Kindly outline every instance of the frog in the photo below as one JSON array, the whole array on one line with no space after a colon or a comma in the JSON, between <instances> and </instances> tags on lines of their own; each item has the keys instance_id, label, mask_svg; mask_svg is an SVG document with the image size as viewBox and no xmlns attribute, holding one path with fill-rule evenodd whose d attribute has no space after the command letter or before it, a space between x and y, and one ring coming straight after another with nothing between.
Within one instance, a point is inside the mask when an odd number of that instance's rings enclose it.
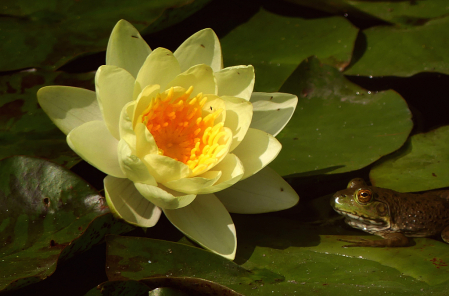
<instances>
[{"instance_id":1,"label":"frog","mask_svg":"<svg viewBox=\"0 0 449 296\"><path fill-rule=\"evenodd\" d=\"M404 247L412 245L411 237L429 237L441 234L443 241L449 244L449 190L439 190L420 193L403 193L388 189L368 185L361 177L350 180L346 189L336 192L331 200L331 205L336 212L344 216L347 224L352 227L384 238L379 240L339 240L351 243L342 247Z\"/></svg>"}]
</instances>

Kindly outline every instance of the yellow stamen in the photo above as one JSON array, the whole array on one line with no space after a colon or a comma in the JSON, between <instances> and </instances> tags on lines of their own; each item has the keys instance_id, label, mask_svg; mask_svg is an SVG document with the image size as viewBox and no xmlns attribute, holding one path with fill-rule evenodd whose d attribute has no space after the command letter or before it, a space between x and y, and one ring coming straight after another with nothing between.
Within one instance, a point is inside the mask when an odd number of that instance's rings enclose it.
<instances>
[{"instance_id":1,"label":"yellow stamen","mask_svg":"<svg viewBox=\"0 0 449 296\"><path fill-rule=\"evenodd\" d=\"M207 98L201 93L192 98L190 96L194 90L192 86L185 91L180 91L181 88L172 88L155 96L144 111L138 118L147 126L147 128L153 136L159 149L157 153L167 156L184 163L190 167L192 171L192 176L198 175L206 171L219 161L227 150L225 149L230 139L225 130L222 122L216 122L216 120L224 110L220 109L212 112L212 108L204 112Z\"/></svg>"}]
</instances>

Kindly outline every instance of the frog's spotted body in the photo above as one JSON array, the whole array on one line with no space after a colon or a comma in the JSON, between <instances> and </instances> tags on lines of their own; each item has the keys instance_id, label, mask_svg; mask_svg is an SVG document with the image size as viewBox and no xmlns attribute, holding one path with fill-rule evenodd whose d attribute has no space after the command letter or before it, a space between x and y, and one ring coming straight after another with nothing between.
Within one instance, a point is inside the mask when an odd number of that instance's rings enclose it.
<instances>
[{"instance_id":1,"label":"frog's spotted body","mask_svg":"<svg viewBox=\"0 0 449 296\"><path fill-rule=\"evenodd\" d=\"M346 217L345 222L351 226L382 237L385 240L367 241L347 241L355 244L347 246L371 246L384 247L389 246L393 247L406 246L410 243L407 237L424 237L436 235L441 233L443 240L449 243L449 191L445 190L429 192L422 194L400 193L392 190L368 186L363 180L358 178L350 181L347 189L339 191L334 195L331 205L336 211Z\"/></svg>"}]
</instances>

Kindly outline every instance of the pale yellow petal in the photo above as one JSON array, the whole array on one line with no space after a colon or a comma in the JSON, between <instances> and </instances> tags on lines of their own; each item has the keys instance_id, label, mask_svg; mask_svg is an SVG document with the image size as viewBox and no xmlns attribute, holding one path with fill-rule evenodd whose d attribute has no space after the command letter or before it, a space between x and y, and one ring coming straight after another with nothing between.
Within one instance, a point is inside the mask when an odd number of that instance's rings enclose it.
<instances>
[{"instance_id":1,"label":"pale yellow petal","mask_svg":"<svg viewBox=\"0 0 449 296\"><path fill-rule=\"evenodd\" d=\"M67 136L67 142L71 149L73 150L86 161L98 169L109 175L119 178L125 178L124 174L120 168L118 160L117 148L118 142L109 132L103 121L90 121L72 130Z\"/></svg>"},{"instance_id":2,"label":"pale yellow petal","mask_svg":"<svg viewBox=\"0 0 449 296\"><path fill-rule=\"evenodd\" d=\"M40 106L58 128L66 135L75 128L89 121L103 120L99 106L97 101L95 92L86 89L64 86L47 86L40 89L37 93L37 98Z\"/></svg>"},{"instance_id":3,"label":"pale yellow petal","mask_svg":"<svg viewBox=\"0 0 449 296\"><path fill-rule=\"evenodd\" d=\"M208 171L200 176L189 178L184 178L164 183L163 185L173 190L180 192L191 194L197 194L204 189L211 187L215 183L219 180L222 174L220 171Z\"/></svg>"},{"instance_id":4,"label":"pale yellow petal","mask_svg":"<svg viewBox=\"0 0 449 296\"><path fill-rule=\"evenodd\" d=\"M133 116L133 127L135 127L142 114L146 109L152 100L156 97L159 92L160 94L160 86L158 85L148 85L142 91L139 95L137 99L137 102L134 109Z\"/></svg>"},{"instance_id":5,"label":"pale yellow petal","mask_svg":"<svg viewBox=\"0 0 449 296\"><path fill-rule=\"evenodd\" d=\"M220 114L215 120L215 124L219 123L220 122L225 122L226 116L226 105L224 100L218 96L210 94L209 94L202 97L207 99L202 109L202 116L203 118L212 113L214 113L218 111L218 110L222 110Z\"/></svg>"},{"instance_id":6,"label":"pale yellow petal","mask_svg":"<svg viewBox=\"0 0 449 296\"><path fill-rule=\"evenodd\" d=\"M254 69L251 65L247 66L239 65L241 66L236 66L225 68L215 73L214 74L217 82L218 88L218 96L229 96L241 98L249 101L254 87L255 78Z\"/></svg>"},{"instance_id":7,"label":"pale yellow petal","mask_svg":"<svg viewBox=\"0 0 449 296\"><path fill-rule=\"evenodd\" d=\"M233 152L240 160L243 164L245 172L242 180L256 173L267 165L273 160L274 160L279 153L282 147L279 141L269 134L260 130L249 128L244 139L240 144Z\"/></svg>"},{"instance_id":8,"label":"pale yellow petal","mask_svg":"<svg viewBox=\"0 0 449 296\"><path fill-rule=\"evenodd\" d=\"M112 213L116 216L126 221L126 222L139 227L153 227L158 221L162 211L156 206L143 197L136 189L133 183L129 180L125 178L124 179L107 176L104 180L105 195L107 203Z\"/></svg>"},{"instance_id":9,"label":"pale yellow petal","mask_svg":"<svg viewBox=\"0 0 449 296\"><path fill-rule=\"evenodd\" d=\"M219 164L214 167L214 171L209 171L206 173L212 173L216 171L220 172L221 174L220 178L211 186L200 190L197 194L201 194L214 193L220 191L233 185L239 181L243 176L244 172L244 168L242 164L238 158L233 154L227 154L223 160ZM204 175L199 175L200 178Z\"/></svg>"},{"instance_id":10,"label":"pale yellow petal","mask_svg":"<svg viewBox=\"0 0 449 296\"><path fill-rule=\"evenodd\" d=\"M143 123L137 123L136 128L135 126L136 140L136 155L141 158L148 154L157 154L158 152L158 148L154 138L147 128Z\"/></svg>"},{"instance_id":11,"label":"pale yellow petal","mask_svg":"<svg viewBox=\"0 0 449 296\"><path fill-rule=\"evenodd\" d=\"M166 156L155 154L148 154L144 156L143 160L147 167L151 175L155 178L158 183L165 183L174 180L185 178L191 175L191 169L185 164L172 158Z\"/></svg>"},{"instance_id":12,"label":"pale yellow petal","mask_svg":"<svg viewBox=\"0 0 449 296\"><path fill-rule=\"evenodd\" d=\"M227 117L224 126L229 127L233 134L232 143L230 149L231 152L239 145L244 138L246 134L251 123L252 118L253 114L253 107L251 103L244 99L224 96L222 98L225 103Z\"/></svg>"},{"instance_id":13,"label":"pale yellow petal","mask_svg":"<svg viewBox=\"0 0 449 296\"><path fill-rule=\"evenodd\" d=\"M151 49L134 26L124 20L120 20L115 26L112 32L107 46L106 57L106 65L114 65L124 69L130 73L133 77L137 77L138 72L149 54L151 53Z\"/></svg>"},{"instance_id":14,"label":"pale yellow petal","mask_svg":"<svg viewBox=\"0 0 449 296\"><path fill-rule=\"evenodd\" d=\"M136 188L146 199L150 201L154 204L163 209L178 209L184 207L188 205L195 199L196 195L194 194L186 194L172 190L161 185L155 186L139 183L134 183Z\"/></svg>"},{"instance_id":15,"label":"pale yellow petal","mask_svg":"<svg viewBox=\"0 0 449 296\"><path fill-rule=\"evenodd\" d=\"M264 213L283 210L290 208L297 204L299 200L299 196L287 182L273 170L266 166L264 169L249 178L239 182L231 187L216 193L217 196L231 213L250 214Z\"/></svg>"},{"instance_id":16,"label":"pale yellow petal","mask_svg":"<svg viewBox=\"0 0 449 296\"><path fill-rule=\"evenodd\" d=\"M157 183L153 176L150 174L146 166L137 156L133 154L131 149L126 142L122 138L118 145L118 153L119 163L120 167L128 179L132 181L149 185L157 186Z\"/></svg>"},{"instance_id":17,"label":"pale yellow petal","mask_svg":"<svg viewBox=\"0 0 449 296\"><path fill-rule=\"evenodd\" d=\"M147 58L139 72L136 81L136 87L139 92L147 86L156 84L160 85L162 90L166 89L166 85L181 73L179 64L176 58L174 57L172 52L167 49L163 48L156 48Z\"/></svg>"},{"instance_id":18,"label":"pale yellow petal","mask_svg":"<svg viewBox=\"0 0 449 296\"><path fill-rule=\"evenodd\" d=\"M181 71L184 71L193 66L199 64L205 64L209 66L216 72L222 69L222 55L220 43L218 38L212 29L206 28L194 34L182 43L174 53L179 62L181 67Z\"/></svg>"},{"instance_id":19,"label":"pale yellow petal","mask_svg":"<svg viewBox=\"0 0 449 296\"><path fill-rule=\"evenodd\" d=\"M285 126L291 118L295 110L298 100L297 96L285 93L260 93L254 92L251 97L251 101L253 104L253 118L251 124L251 128L262 130L274 136L276 136Z\"/></svg>"},{"instance_id":20,"label":"pale yellow petal","mask_svg":"<svg viewBox=\"0 0 449 296\"><path fill-rule=\"evenodd\" d=\"M231 217L226 209L214 194L207 194L205 195L198 195L196 199L189 205L183 208L174 210L164 209L164 213L171 223L188 237L196 242L200 245L209 250L228 259L234 260L237 246L236 230Z\"/></svg>"},{"instance_id":21,"label":"pale yellow petal","mask_svg":"<svg viewBox=\"0 0 449 296\"><path fill-rule=\"evenodd\" d=\"M136 151L136 135L133 128L132 121L133 112L135 107L136 102L135 101L131 101L121 110L119 126L120 135L120 139L121 139L125 140L133 151Z\"/></svg>"},{"instance_id":22,"label":"pale yellow petal","mask_svg":"<svg viewBox=\"0 0 449 296\"><path fill-rule=\"evenodd\" d=\"M208 66L203 64L193 66L184 72L175 77L172 81L168 83L167 88L178 86L182 87L187 90L189 87L193 86L193 91L190 97L193 97L202 92L204 95L211 94L217 94L217 88L214 76L212 69Z\"/></svg>"},{"instance_id":23,"label":"pale yellow petal","mask_svg":"<svg viewBox=\"0 0 449 296\"><path fill-rule=\"evenodd\" d=\"M125 70L116 66L108 65L103 65L97 70L95 80L97 98L103 115L103 118L111 134L118 140L120 139L119 122L121 112L124 106L132 100L132 95L135 78Z\"/></svg>"}]
</instances>

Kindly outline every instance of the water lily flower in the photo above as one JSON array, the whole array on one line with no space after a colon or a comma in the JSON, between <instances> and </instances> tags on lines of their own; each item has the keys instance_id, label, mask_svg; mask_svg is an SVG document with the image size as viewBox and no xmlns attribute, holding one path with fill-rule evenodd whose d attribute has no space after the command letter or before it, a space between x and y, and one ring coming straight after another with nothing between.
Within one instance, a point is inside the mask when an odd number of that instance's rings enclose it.
<instances>
[{"instance_id":1,"label":"water lily flower","mask_svg":"<svg viewBox=\"0 0 449 296\"><path fill-rule=\"evenodd\" d=\"M234 259L237 243L235 227L229 213L263 213L290 208L298 202L299 196L280 176L267 166L280 152L281 144L274 138L288 122L297 104L297 96L281 93L253 93L254 71L253 66L238 66L223 68L220 42L212 29L205 29L188 38L174 53L164 48L151 49L131 24L121 19L114 28L107 47L106 64L98 69L95 80L96 91L64 86L46 86L37 92L39 104L52 120L67 136L68 145L84 160L108 175L104 180L105 196L111 211L117 216L136 226L150 227L155 225L163 211L172 224L187 236L206 248L229 259Z\"/></svg>"}]
</instances>

